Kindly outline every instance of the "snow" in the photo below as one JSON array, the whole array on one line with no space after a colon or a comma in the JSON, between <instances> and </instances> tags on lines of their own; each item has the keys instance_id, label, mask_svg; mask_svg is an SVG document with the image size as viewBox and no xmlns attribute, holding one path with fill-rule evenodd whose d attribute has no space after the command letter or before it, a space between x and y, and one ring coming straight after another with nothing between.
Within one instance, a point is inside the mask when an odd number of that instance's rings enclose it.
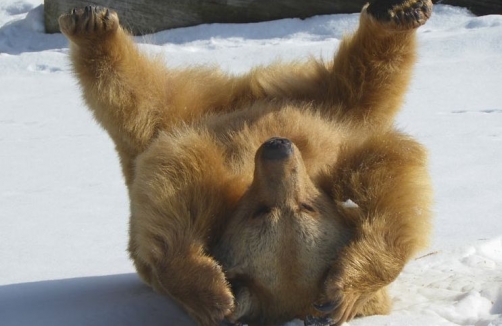
<instances>
[{"instance_id":1,"label":"snow","mask_svg":"<svg viewBox=\"0 0 502 326\"><path fill-rule=\"evenodd\" d=\"M341 202L340 205L344 208L359 208L359 205L350 199L346 200L345 202Z\"/></svg>"},{"instance_id":2,"label":"snow","mask_svg":"<svg viewBox=\"0 0 502 326\"><path fill-rule=\"evenodd\" d=\"M139 281L127 256L128 198L113 145L106 134L94 122L81 100L79 90L69 68L67 42L61 34L43 34L43 9L41 0L3 0L0 7L0 326L54 325L194 325L169 299L156 295ZM419 58L404 108L398 119L398 126L416 137L428 147L436 201L433 239L429 250L410 263L391 287L395 307L390 316L375 316L351 321L349 325L502 325L502 59L502 16L475 17L465 9L437 5L429 22L419 29ZM290 19L264 23L237 25L214 24L167 31L137 38L143 50L164 55L169 65L218 64L228 71L240 73L257 64L265 64L280 58L287 60L319 56L328 58L337 47L342 36L356 28L358 14L314 17L306 20ZM302 325L299 320L287 325Z\"/></svg>"}]
</instances>

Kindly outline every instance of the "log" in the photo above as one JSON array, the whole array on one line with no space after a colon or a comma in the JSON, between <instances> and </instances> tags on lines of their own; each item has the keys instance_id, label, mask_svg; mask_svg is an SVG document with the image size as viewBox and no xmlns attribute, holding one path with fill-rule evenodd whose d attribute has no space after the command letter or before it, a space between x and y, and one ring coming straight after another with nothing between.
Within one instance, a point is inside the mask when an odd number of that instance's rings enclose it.
<instances>
[{"instance_id":1,"label":"log","mask_svg":"<svg viewBox=\"0 0 502 326\"><path fill-rule=\"evenodd\" d=\"M74 8L80 8L89 5L97 5L113 9L118 12L122 25L135 35L148 34L167 29L210 23L246 23L296 17L303 19L311 16L341 13L358 13L367 0L261 0L126 0L44 0L44 12L45 28L47 33L55 33L60 31L57 20L60 15ZM502 14L502 0L437 0L433 2L465 6L477 15L492 14Z\"/></svg>"},{"instance_id":2,"label":"log","mask_svg":"<svg viewBox=\"0 0 502 326\"><path fill-rule=\"evenodd\" d=\"M434 3L447 4L466 8L476 15L480 16L484 15L497 14L502 15L502 0L442 0L444 1L439 0L433 1Z\"/></svg>"}]
</instances>

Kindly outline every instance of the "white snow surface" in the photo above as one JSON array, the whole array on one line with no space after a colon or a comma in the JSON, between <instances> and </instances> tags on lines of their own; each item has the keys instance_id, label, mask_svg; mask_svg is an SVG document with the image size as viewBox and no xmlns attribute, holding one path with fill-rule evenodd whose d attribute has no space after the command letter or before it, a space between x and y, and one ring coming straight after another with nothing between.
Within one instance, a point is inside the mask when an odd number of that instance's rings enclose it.
<instances>
[{"instance_id":1,"label":"white snow surface","mask_svg":"<svg viewBox=\"0 0 502 326\"><path fill-rule=\"evenodd\" d=\"M67 41L61 34L44 34L42 0L2 0L0 4L0 326L65 325L194 325L187 316L168 299L155 294L140 282L126 253L129 204L117 157L110 139L95 123L83 103L77 83L70 70ZM395 308L389 316L374 316L351 321L349 325L460 325L493 326L502 324L502 16L475 17L465 9L437 5L429 22L418 30L419 57L411 86L397 124L425 144L430 149L430 165L435 191L434 233L429 250L410 262L391 288ZM329 58L336 49L342 36L356 28L359 14L314 17L306 20L292 19L244 25L215 24L172 30L136 38L143 50L162 54L169 65L218 64L228 71L240 74L256 64L266 64L275 60L303 59L312 56ZM302 325L301 321L292 321L287 325Z\"/></svg>"}]
</instances>

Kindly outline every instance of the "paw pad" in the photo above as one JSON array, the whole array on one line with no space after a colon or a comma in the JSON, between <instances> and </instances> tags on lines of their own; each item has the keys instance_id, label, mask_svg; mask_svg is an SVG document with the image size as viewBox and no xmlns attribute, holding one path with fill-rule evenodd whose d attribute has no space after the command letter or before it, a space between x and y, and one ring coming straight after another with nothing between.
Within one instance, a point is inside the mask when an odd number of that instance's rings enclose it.
<instances>
[{"instance_id":1,"label":"paw pad","mask_svg":"<svg viewBox=\"0 0 502 326\"><path fill-rule=\"evenodd\" d=\"M77 35L88 36L99 35L116 30L118 26L118 18L117 14L109 9L95 6L86 6L85 8L75 9L71 9L69 13L61 16L59 20L61 31L68 36L79 36Z\"/></svg>"},{"instance_id":2,"label":"paw pad","mask_svg":"<svg viewBox=\"0 0 502 326\"><path fill-rule=\"evenodd\" d=\"M432 4L431 0L376 0L369 5L366 12L382 23L388 23L399 29L409 29L416 28L424 24L431 15L432 11Z\"/></svg>"}]
</instances>

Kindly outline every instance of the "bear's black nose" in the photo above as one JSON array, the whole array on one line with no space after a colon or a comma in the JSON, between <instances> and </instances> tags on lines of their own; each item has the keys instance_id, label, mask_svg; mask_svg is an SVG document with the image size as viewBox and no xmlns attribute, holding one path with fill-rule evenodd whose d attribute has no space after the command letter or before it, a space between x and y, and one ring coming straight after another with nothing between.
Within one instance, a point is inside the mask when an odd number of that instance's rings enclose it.
<instances>
[{"instance_id":1,"label":"bear's black nose","mask_svg":"<svg viewBox=\"0 0 502 326\"><path fill-rule=\"evenodd\" d=\"M273 137L265 142L262 146L262 155L261 153L262 158L272 160L279 160L287 158L291 156L293 152L293 148L292 143L289 139L276 137Z\"/></svg>"}]
</instances>

